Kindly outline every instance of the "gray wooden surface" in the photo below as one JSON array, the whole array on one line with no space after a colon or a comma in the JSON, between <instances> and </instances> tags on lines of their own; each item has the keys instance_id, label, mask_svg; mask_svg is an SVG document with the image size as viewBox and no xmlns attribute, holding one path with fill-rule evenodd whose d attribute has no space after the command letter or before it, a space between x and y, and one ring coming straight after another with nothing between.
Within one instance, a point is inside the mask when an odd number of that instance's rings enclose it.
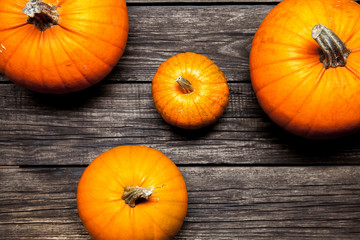
<instances>
[{"instance_id":1,"label":"gray wooden surface","mask_svg":"<svg viewBox=\"0 0 360 240\"><path fill-rule=\"evenodd\" d=\"M360 220L358 209L360 202L360 171L359 167L243 167L179 167L187 184L189 196L189 206L187 216L184 224L176 239L307 239L313 238L328 239L345 239L345 237L356 238L360 232L359 226ZM89 239L77 215L76 200L76 185L84 169L83 167L72 168L0 169L0 180L4 189L0 193L0 202L3 207L1 211L0 228L1 239Z\"/></svg>"},{"instance_id":2,"label":"gray wooden surface","mask_svg":"<svg viewBox=\"0 0 360 240\"><path fill-rule=\"evenodd\" d=\"M253 36L262 20L278 1L208 0L156 0L128 0L130 30L127 47L123 57L109 76L100 83L82 92L60 96L41 95L21 88L13 84L5 76L0 77L0 239L89 239L76 211L76 191L77 183L84 169L96 156L113 147L126 144L136 144L154 147L169 156L179 167L186 181L189 193L189 209L184 225L175 239L360 239L360 138L359 133L343 139L328 141L311 141L292 136L272 123L259 107L251 87L248 66L248 57ZM215 125L196 131L185 131L170 126L163 121L154 108L151 95L151 80L160 64L173 55L187 50L208 56L222 69L228 79L230 90L230 102L222 118Z\"/></svg>"}]
</instances>

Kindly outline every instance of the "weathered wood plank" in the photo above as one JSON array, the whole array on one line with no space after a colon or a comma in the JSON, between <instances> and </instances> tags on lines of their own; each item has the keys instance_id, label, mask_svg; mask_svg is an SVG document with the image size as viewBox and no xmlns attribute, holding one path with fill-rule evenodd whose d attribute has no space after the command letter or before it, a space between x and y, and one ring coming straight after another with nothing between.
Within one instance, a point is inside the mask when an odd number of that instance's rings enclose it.
<instances>
[{"instance_id":1,"label":"weathered wood plank","mask_svg":"<svg viewBox=\"0 0 360 240\"><path fill-rule=\"evenodd\" d=\"M216 167L179 167L186 181L189 194L189 204L187 217L182 229L175 239L360 239L360 167ZM89 239L89 238L79 219L76 207L76 186L84 168L68 168L48 169L0 169L0 233L1 239Z\"/></svg>"},{"instance_id":2,"label":"weathered wood plank","mask_svg":"<svg viewBox=\"0 0 360 240\"><path fill-rule=\"evenodd\" d=\"M162 6L150 7L137 7L129 8L129 16L130 27L128 44L124 55L107 80L119 81L150 81L161 63L170 57L181 52L194 52L206 55L216 63L224 72L229 82L249 81L249 76L248 59L251 46L252 38L263 19L274 6L258 6L244 5L234 6L204 6L200 7L192 6L186 6L166 7Z\"/></svg>"},{"instance_id":3,"label":"weathered wood plank","mask_svg":"<svg viewBox=\"0 0 360 240\"><path fill-rule=\"evenodd\" d=\"M0 165L54 165L87 164L101 153L117 145L134 144L151 146L163 152L178 164L273 164L277 165L328 164L360 164L360 139L356 136L334 141L320 142L305 140L286 133L267 118L259 106L249 84L233 83L230 86L231 95L228 107L223 117L213 126L196 131L185 131L171 126L164 122L153 106L150 84L101 84L79 93L66 96L49 96L37 94L13 85L0 85L0 108L3 112L0 116Z\"/></svg>"},{"instance_id":4,"label":"weathered wood plank","mask_svg":"<svg viewBox=\"0 0 360 240\"><path fill-rule=\"evenodd\" d=\"M224 72L229 82L249 81L248 57L253 36L264 17L273 6L256 5L220 6L129 6L129 21L130 27L128 40L125 53L110 75L103 80L107 82L151 82L152 78L160 64L175 54L182 52L194 52L206 55L216 63ZM8 79L0 76L0 81L9 83Z\"/></svg>"}]
</instances>

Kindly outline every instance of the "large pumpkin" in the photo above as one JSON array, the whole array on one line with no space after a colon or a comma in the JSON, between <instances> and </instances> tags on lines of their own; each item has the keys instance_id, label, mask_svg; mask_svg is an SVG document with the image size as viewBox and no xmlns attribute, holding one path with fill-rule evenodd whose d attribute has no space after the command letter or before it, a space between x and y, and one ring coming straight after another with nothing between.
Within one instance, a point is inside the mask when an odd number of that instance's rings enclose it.
<instances>
[{"instance_id":1,"label":"large pumpkin","mask_svg":"<svg viewBox=\"0 0 360 240\"><path fill-rule=\"evenodd\" d=\"M66 93L80 90L90 86L102 80L114 67L123 53L127 39L128 29L128 18L125 0L108 0L104 1L94 0L0 0L0 72L4 74L12 81L26 88L43 93Z\"/></svg>"},{"instance_id":2,"label":"large pumpkin","mask_svg":"<svg viewBox=\"0 0 360 240\"><path fill-rule=\"evenodd\" d=\"M219 67L211 60L203 55L189 52L187 53L181 53L170 58L160 65L152 81L152 93L155 106L157 110L166 122L178 127L188 129L198 129L209 125L215 122L223 113L228 103L229 97L229 90L225 76Z\"/></svg>"},{"instance_id":3,"label":"large pumpkin","mask_svg":"<svg viewBox=\"0 0 360 240\"><path fill-rule=\"evenodd\" d=\"M252 84L259 102L264 110L276 123L290 132L306 138L323 139L340 137L358 130L360 125L360 6L352 0L285 0L272 9L261 24L253 40L250 56L250 67Z\"/></svg>"},{"instance_id":4,"label":"large pumpkin","mask_svg":"<svg viewBox=\"0 0 360 240\"><path fill-rule=\"evenodd\" d=\"M87 167L80 179L77 192L77 203L79 215L85 227L93 238L106 240L123 239L141 240L152 239L171 239L178 232L182 225L187 211L187 192L184 180L180 172L174 163L162 153L152 148L140 146L121 146L112 149L100 155Z\"/></svg>"}]
</instances>

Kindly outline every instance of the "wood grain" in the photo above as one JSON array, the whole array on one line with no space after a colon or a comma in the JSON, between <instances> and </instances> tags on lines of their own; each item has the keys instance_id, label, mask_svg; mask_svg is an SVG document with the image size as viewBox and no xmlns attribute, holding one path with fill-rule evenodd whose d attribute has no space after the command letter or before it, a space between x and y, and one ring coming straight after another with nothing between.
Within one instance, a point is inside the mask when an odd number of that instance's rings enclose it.
<instances>
[{"instance_id":1,"label":"wood grain","mask_svg":"<svg viewBox=\"0 0 360 240\"><path fill-rule=\"evenodd\" d=\"M110 75L100 83L82 92L59 96L42 95L17 87L0 74L0 240L42 239L90 239L78 216L76 205L76 189L78 181L87 164L104 151L119 145L136 144L154 147L169 156L179 167L186 181L189 194L189 207L184 226L175 239L182 240L285 239L360 239L360 141L359 134L347 138L331 141L311 141L299 138L285 132L268 119L259 106L251 87L248 62L252 39L258 27L266 15L280 0L127 0L130 26L129 37L125 53ZM223 117L214 125L198 131L186 131L170 126L163 121L154 108L151 95L151 80L160 64L173 55L186 51L196 52L208 56L223 70L230 84L230 102Z\"/></svg>"},{"instance_id":2,"label":"wood grain","mask_svg":"<svg viewBox=\"0 0 360 240\"><path fill-rule=\"evenodd\" d=\"M296 137L285 132L268 119L260 108L249 84L233 83L230 87L231 93L230 102L224 116L215 125L196 131L185 131L171 126L164 122L153 106L150 84L101 84L79 93L65 96L50 96L33 93L13 85L0 85L0 107L2 111L0 118L0 165L76 165L87 164L104 151L119 145L133 144L150 146L162 151L178 164L217 164L292 165L347 164L358 164L360 159L360 144L358 135L343 139L331 141L310 141Z\"/></svg>"},{"instance_id":3,"label":"wood grain","mask_svg":"<svg viewBox=\"0 0 360 240\"><path fill-rule=\"evenodd\" d=\"M194 52L205 55L214 61L224 72L229 82L250 81L248 59L253 36L264 17L274 7L259 5L219 6L215 5L202 7L192 6L172 6L129 7L129 17L130 27L127 47L123 57L110 75L105 81L111 81L150 82L160 64L175 54L183 52Z\"/></svg>"},{"instance_id":4,"label":"wood grain","mask_svg":"<svg viewBox=\"0 0 360 240\"><path fill-rule=\"evenodd\" d=\"M152 78L160 64L172 56L182 52L194 52L205 55L214 61L224 72L229 82L250 82L248 59L253 36L264 17L273 6L256 5L222 6L156 6L132 6L128 7L130 30L125 53L111 73L104 81L109 83L140 82L151 82ZM11 83L4 77L0 77L1 82Z\"/></svg>"},{"instance_id":5,"label":"wood grain","mask_svg":"<svg viewBox=\"0 0 360 240\"><path fill-rule=\"evenodd\" d=\"M125 54L113 71L103 82L83 92L61 96L52 96L36 94L13 85L4 76L0 89L0 107L2 111L0 118L0 165L79 165L88 163L99 154L117 145L132 144L147 145L158 149L168 155L178 164L216 164L293 165L346 164L358 164L360 160L360 144L358 136L335 141L321 142L307 141L288 134L269 120L260 108L251 87L248 65L248 58L252 37L263 18L273 6L263 5L164 6L129 6L130 24L129 40ZM217 124L199 131L185 131L168 126L156 112L151 99L151 80L159 65L165 60L177 52L194 51L207 55L221 67L228 79L231 93L229 105L224 115Z\"/></svg>"},{"instance_id":6,"label":"wood grain","mask_svg":"<svg viewBox=\"0 0 360 240\"><path fill-rule=\"evenodd\" d=\"M180 167L181 171L187 184L189 195L189 204L187 216L182 229L175 239L356 239L360 238L359 226L360 222L360 182L360 167L320 167ZM76 206L76 193L77 183L82 173L84 168L41 168L37 169L0 169L0 233L1 239L90 239L79 219Z\"/></svg>"}]
</instances>

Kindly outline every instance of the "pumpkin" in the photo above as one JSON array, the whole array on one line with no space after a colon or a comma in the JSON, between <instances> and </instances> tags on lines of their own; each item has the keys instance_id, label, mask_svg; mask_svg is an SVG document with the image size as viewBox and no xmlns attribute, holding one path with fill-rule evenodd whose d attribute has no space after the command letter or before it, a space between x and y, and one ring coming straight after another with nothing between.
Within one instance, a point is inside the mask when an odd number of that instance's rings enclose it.
<instances>
[{"instance_id":1,"label":"pumpkin","mask_svg":"<svg viewBox=\"0 0 360 240\"><path fill-rule=\"evenodd\" d=\"M229 97L229 90L225 76L219 67L212 61L204 55L189 52L187 53L181 53L170 58L161 64L153 78L152 83L152 94L155 107L159 113L167 123L185 129L198 129L213 124L223 113L228 103Z\"/></svg>"},{"instance_id":2,"label":"pumpkin","mask_svg":"<svg viewBox=\"0 0 360 240\"><path fill-rule=\"evenodd\" d=\"M77 192L77 206L80 217L86 229L93 238L109 240L118 239L137 239L141 240L152 239L169 239L176 235L183 223L187 209L187 192L184 180L176 165L164 154L152 148L141 146L120 146L107 151L96 158L84 171L79 182Z\"/></svg>"},{"instance_id":3,"label":"pumpkin","mask_svg":"<svg viewBox=\"0 0 360 240\"><path fill-rule=\"evenodd\" d=\"M250 54L250 69L252 85L261 106L270 118L280 126L292 133L306 138L317 139L327 139L345 136L358 130L360 126L360 26L360 6L353 0L284 0L271 10L259 27L254 37Z\"/></svg>"},{"instance_id":4,"label":"pumpkin","mask_svg":"<svg viewBox=\"0 0 360 240\"><path fill-rule=\"evenodd\" d=\"M105 1L93 0L0 0L0 72L19 85L37 92L58 94L82 90L102 80L114 68L124 51L128 33L128 18L125 0L109 0Z\"/></svg>"}]
</instances>

